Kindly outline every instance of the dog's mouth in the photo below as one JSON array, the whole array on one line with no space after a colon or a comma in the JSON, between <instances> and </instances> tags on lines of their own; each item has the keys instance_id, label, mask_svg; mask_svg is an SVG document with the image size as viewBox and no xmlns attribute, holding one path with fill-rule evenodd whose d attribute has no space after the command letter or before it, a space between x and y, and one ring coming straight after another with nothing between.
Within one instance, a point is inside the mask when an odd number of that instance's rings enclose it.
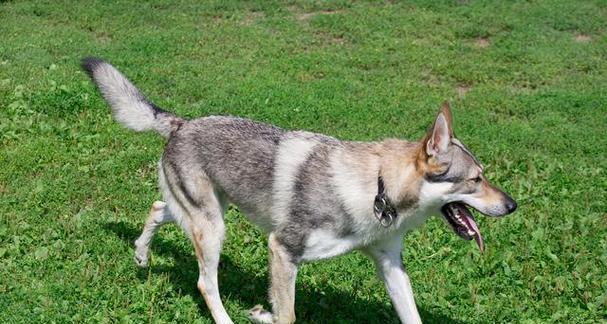
<instances>
[{"instance_id":1,"label":"dog's mouth","mask_svg":"<svg viewBox=\"0 0 607 324\"><path fill-rule=\"evenodd\" d=\"M475 221L475 220L467 206L461 202L452 202L443 206L441 209L442 214L453 229L460 237L466 240L470 240L474 238L481 252L484 252L484 243L479 229Z\"/></svg>"}]
</instances>

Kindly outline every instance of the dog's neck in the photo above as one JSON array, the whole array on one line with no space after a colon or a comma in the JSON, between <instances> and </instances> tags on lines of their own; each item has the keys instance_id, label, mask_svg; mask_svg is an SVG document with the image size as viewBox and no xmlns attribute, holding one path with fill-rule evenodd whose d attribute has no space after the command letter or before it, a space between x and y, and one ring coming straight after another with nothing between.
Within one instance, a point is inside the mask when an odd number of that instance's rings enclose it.
<instances>
[{"instance_id":1,"label":"dog's neck","mask_svg":"<svg viewBox=\"0 0 607 324\"><path fill-rule=\"evenodd\" d=\"M391 226L396 219L398 215L396 208L391 201L387 196L385 190L385 184L383 180L382 176L378 175L377 181L378 185L378 189L377 194L374 200L374 208L373 208L375 216L378 220L382 226L387 227Z\"/></svg>"},{"instance_id":2,"label":"dog's neck","mask_svg":"<svg viewBox=\"0 0 607 324\"><path fill-rule=\"evenodd\" d=\"M421 145L419 142L410 142L392 139L381 142L382 148L380 156L380 161L378 173L382 178L384 183L386 196L398 211L404 210L415 207L419 200L419 195L423 179L423 175L418 166L418 158Z\"/></svg>"}]
</instances>

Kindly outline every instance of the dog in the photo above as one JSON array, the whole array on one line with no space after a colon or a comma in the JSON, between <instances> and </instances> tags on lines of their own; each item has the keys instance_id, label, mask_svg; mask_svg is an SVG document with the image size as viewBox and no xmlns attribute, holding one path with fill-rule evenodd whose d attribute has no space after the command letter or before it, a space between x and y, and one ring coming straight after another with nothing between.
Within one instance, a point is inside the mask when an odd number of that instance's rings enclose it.
<instances>
[{"instance_id":1,"label":"dog","mask_svg":"<svg viewBox=\"0 0 607 324\"><path fill-rule=\"evenodd\" d=\"M229 202L235 204L250 220L268 234L270 277L269 297L272 307L271 313L258 305L249 311L250 320L262 323L293 323L295 319L294 302L297 270L300 263L335 257L356 249L372 258L400 320L404 323L421 323L410 282L402 262L402 238L405 232L418 226L432 215L440 215L462 239L476 241L482 252L484 245L480 231L469 207L489 216L502 216L512 213L517 207L516 202L501 190L491 185L483 174L483 167L466 146L455 137L449 103L445 102L425 136L417 142L394 139L372 142L343 141L324 135L303 131L292 131L242 118L223 116L211 116L190 120L185 120L154 105L116 68L99 58L84 58L81 65L94 82L119 123L135 131L156 131L167 139L166 148L158 164L159 186L164 200L153 203L141 235L135 242L135 261L140 266L147 266L152 238L162 224L177 223L192 241L199 267L198 287L216 323L232 323L219 297L217 274L220 253L225 234L224 213Z\"/></svg>"}]
</instances>

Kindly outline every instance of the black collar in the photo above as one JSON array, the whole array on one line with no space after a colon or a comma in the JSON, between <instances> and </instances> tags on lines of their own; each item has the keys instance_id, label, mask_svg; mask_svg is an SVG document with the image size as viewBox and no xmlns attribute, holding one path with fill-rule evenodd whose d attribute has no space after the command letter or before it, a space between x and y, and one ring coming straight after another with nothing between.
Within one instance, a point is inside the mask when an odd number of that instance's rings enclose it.
<instances>
[{"instance_id":1,"label":"black collar","mask_svg":"<svg viewBox=\"0 0 607 324\"><path fill-rule=\"evenodd\" d=\"M378 193L375 198L374 203L374 212L375 216L378 220L382 226L387 227L391 226L397 215L396 209L388 198L385 193L385 187L383 179L381 176L378 176Z\"/></svg>"}]
</instances>

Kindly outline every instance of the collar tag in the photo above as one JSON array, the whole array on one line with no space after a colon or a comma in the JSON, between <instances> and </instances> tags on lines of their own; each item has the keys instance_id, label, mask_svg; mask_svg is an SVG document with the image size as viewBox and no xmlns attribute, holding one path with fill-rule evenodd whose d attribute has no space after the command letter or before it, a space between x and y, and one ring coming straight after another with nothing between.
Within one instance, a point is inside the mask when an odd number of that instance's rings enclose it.
<instances>
[{"instance_id":1,"label":"collar tag","mask_svg":"<svg viewBox=\"0 0 607 324\"><path fill-rule=\"evenodd\" d=\"M392 225L397 216L396 210L388 198L385 193L385 188L383 180L380 175L378 178L378 193L375 198L374 203L374 214L375 216L383 227L388 227Z\"/></svg>"}]
</instances>

